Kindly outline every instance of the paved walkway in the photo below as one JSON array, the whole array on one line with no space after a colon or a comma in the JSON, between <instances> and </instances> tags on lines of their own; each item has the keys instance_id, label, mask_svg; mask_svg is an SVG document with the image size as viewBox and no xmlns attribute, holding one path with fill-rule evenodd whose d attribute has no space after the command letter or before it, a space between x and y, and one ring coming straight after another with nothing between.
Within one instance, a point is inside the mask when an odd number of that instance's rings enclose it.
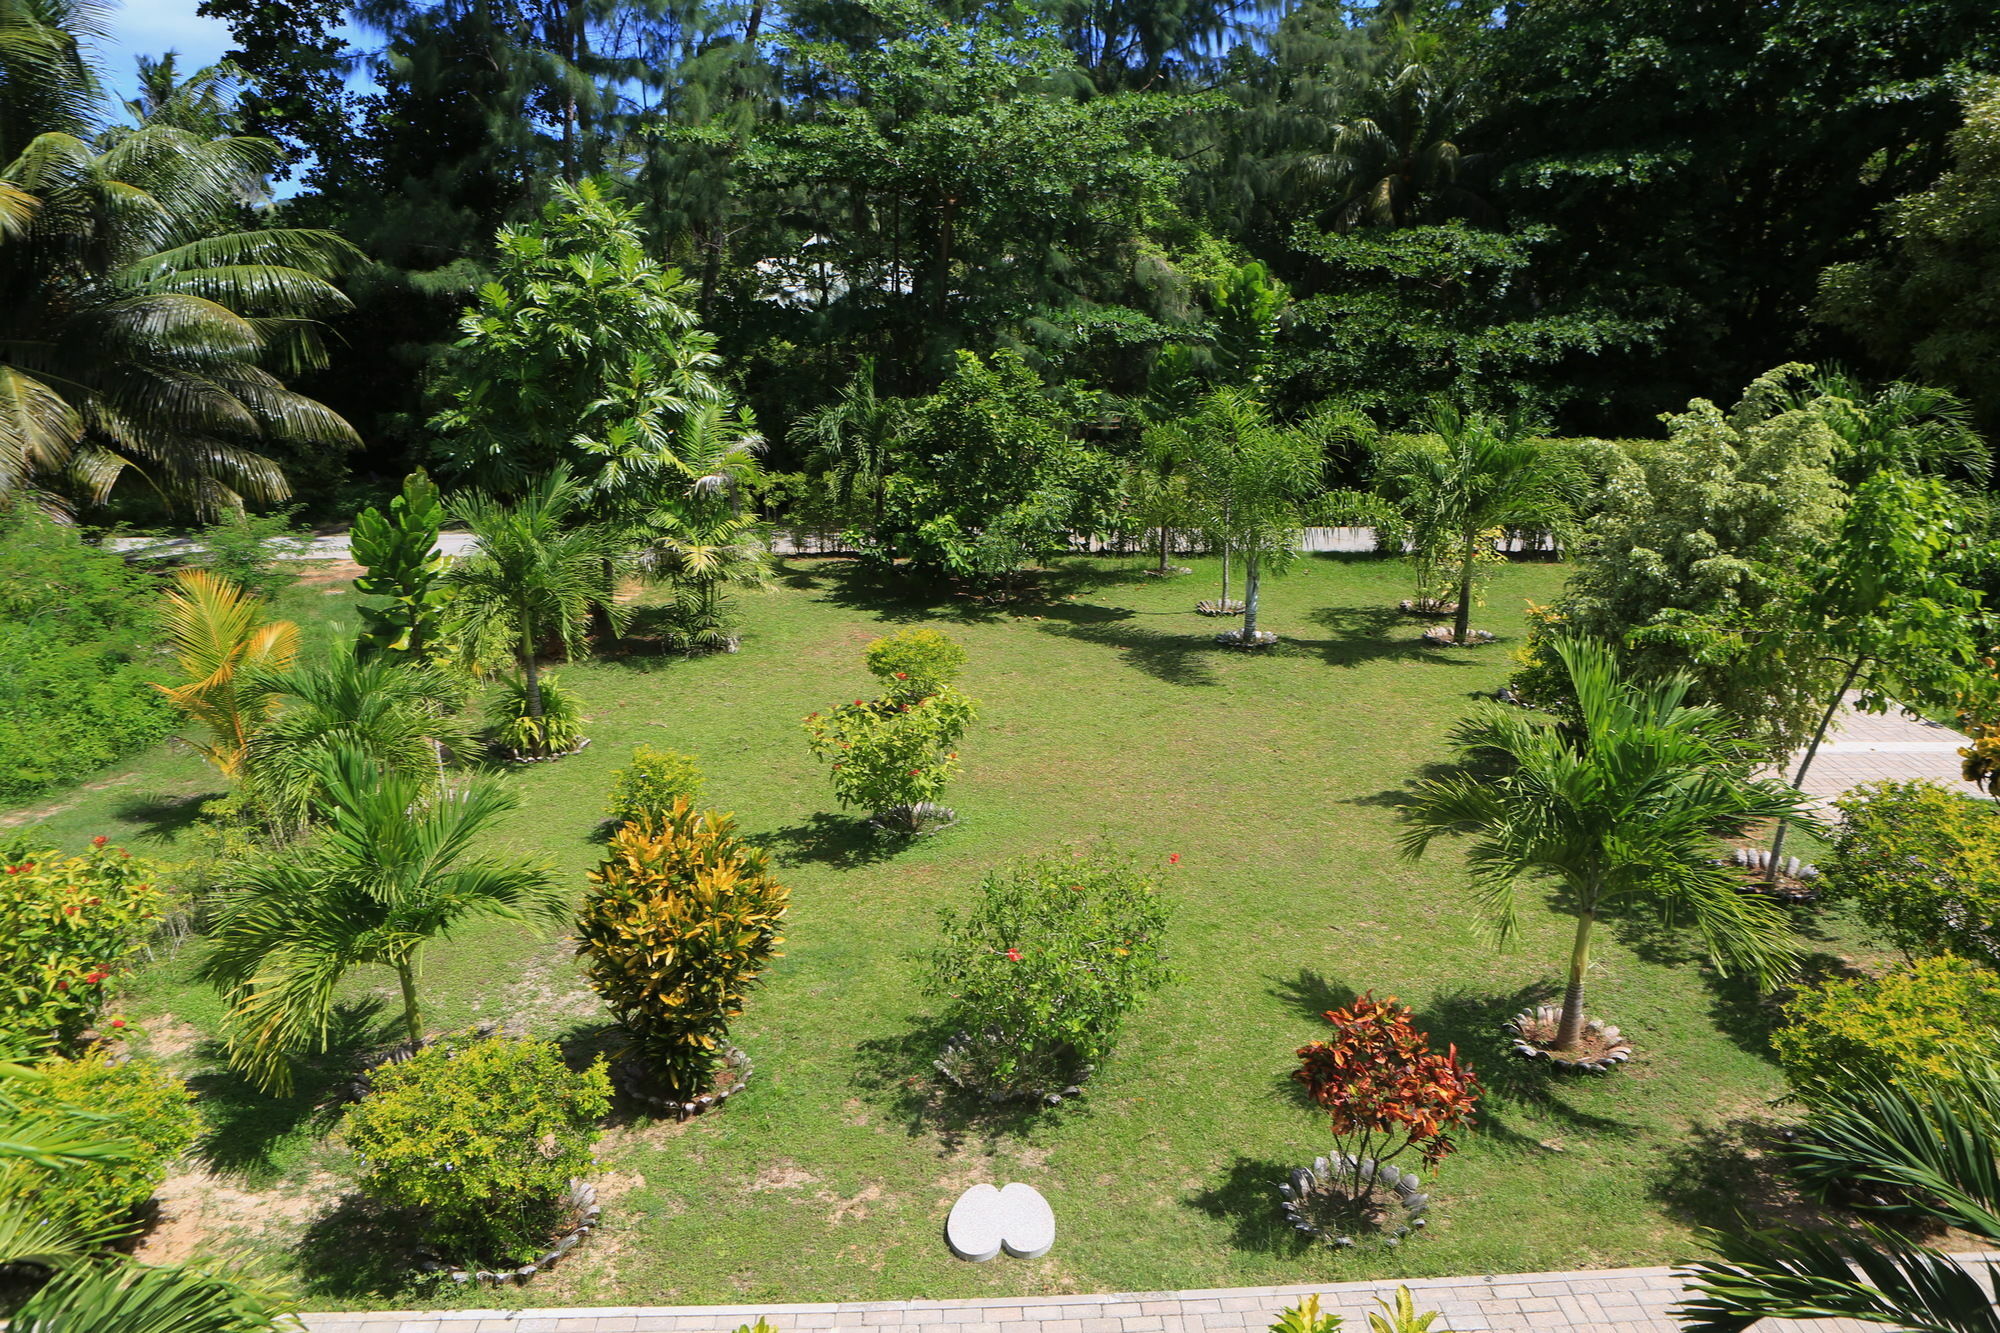
<instances>
[{"instance_id":1,"label":"paved walkway","mask_svg":"<svg viewBox=\"0 0 2000 1333\"><path fill-rule=\"evenodd\" d=\"M872 1329L935 1330L939 1333L1263 1333L1282 1310L1310 1294L1320 1294L1323 1310L1344 1316L1346 1333L1363 1333L1376 1298L1394 1293L1394 1281L1287 1287L977 1300L743 1306L342 1313L305 1315L310 1333L725 1333L763 1317L779 1330ZM1418 1308L1440 1311L1443 1333L1679 1333L1670 1311L1683 1295L1681 1285L1667 1268L1409 1280ZM1881 1333L1883 1327L1843 1319L1804 1322L1764 1321L1757 1333ZM1967 1256L1965 1262L1993 1262L2000 1255Z\"/></svg>"},{"instance_id":2,"label":"paved walkway","mask_svg":"<svg viewBox=\"0 0 2000 1333\"><path fill-rule=\"evenodd\" d=\"M1855 786L1871 782L1929 779L1974 796L1984 796L1982 789L1961 779L1959 748L1970 744L1969 738L1955 730L1893 708L1887 714L1870 714L1843 707L1809 768L1802 789L1827 816L1833 815L1832 802ZM1789 780L1799 762L1796 755L1787 759L1780 774Z\"/></svg>"}]
</instances>

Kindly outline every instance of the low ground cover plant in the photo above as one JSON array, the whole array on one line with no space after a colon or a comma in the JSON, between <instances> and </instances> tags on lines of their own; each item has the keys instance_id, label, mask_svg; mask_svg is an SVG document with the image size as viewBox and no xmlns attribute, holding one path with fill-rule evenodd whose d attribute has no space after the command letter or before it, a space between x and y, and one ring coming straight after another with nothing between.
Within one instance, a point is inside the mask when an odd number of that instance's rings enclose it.
<instances>
[{"instance_id":1,"label":"low ground cover plant","mask_svg":"<svg viewBox=\"0 0 2000 1333\"><path fill-rule=\"evenodd\" d=\"M123 1029L128 1021L112 1007L113 994L167 906L167 894L155 883L155 868L96 837L88 851L71 857L35 846L32 839L17 836L0 845L0 1044L27 1052L75 1053L85 1033L96 1028Z\"/></svg>"},{"instance_id":2,"label":"low ground cover plant","mask_svg":"<svg viewBox=\"0 0 2000 1333\"><path fill-rule=\"evenodd\" d=\"M495 745L518 757L545 757L565 755L578 749L583 741L581 704L555 674L545 674L538 677L539 714L531 707L528 684L524 677L505 677L498 683L487 703L487 718Z\"/></svg>"},{"instance_id":3,"label":"low ground cover plant","mask_svg":"<svg viewBox=\"0 0 2000 1333\"><path fill-rule=\"evenodd\" d=\"M990 872L979 886L977 904L962 914L949 908L942 914L939 942L928 956L922 984L927 994L945 1001L944 1026L961 1034L946 1057L948 1072L960 1084L995 1097L1048 1096L1086 1077L1114 1048L1123 1019L1145 993L1163 983L1168 975L1165 939L1171 912L1156 875L1128 854L1096 848L1020 859Z\"/></svg>"},{"instance_id":4,"label":"low ground cover plant","mask_svg":"<svg viewBox=\"0 0 2000 1333\"><path fill-rule=\"evenodd\" d=\"M565 1215L570 1182L590 1174L598 1122L610 1105L609 1081L601 1059L580 1072L568 1069L555 1042L529 1038L464 1034L434 1043L407 1060L376 1068L369 1095L347 1114L346 1140L362 1161L361 1187L369 1196L388 1206L418 1210L429 1223L429 1238L447 1257L462 1263L517 1263L536 1257L572 1218Z\"/></svg>"},{"instance_id":5,"label":"low ground cover plant","mask_svg":"<svg viewBox=\"0 0 2000 1333\"><path fill-rule=\"evenodd\" d=\"M594 872L576 923L577 947L588 979L630 1036L632 1057L649 1081L681 1101L710 1091L728 1047L728 1028L783 941L781 932L790 892L772 876L765 853L740 839L732 816L698 810L683 798L656 822L623 824L612 836L605 860Z\"/></svg>"}]
</instances>

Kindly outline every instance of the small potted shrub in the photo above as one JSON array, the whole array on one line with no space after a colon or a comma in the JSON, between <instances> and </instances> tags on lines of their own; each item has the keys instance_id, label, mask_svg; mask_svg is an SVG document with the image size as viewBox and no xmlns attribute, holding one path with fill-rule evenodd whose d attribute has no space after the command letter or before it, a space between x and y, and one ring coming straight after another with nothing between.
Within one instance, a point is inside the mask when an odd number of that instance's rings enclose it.
<instances>
[{"instance_id":1,"label":"small potted shrub","mask_svg":"<svg viewBox=\"0 0 2000 1333\"><path fill-rule=\"evenodd\" d=\"M1425 1225L1429 1198L1419 1190L1420 1179L1397 1160L1408 1156L1433 1167L1456 1148L1452 1133L1472 1123L1479 1095L1477 1076L1459 1061L1455 1047L1438 1054L1412 1023L1410 1011L1391 998L1378 1002L1365 993L1349 1007L1325 1013L1335 1036L1300 1047L1294 1077L1328 1114L1336 1152L1292 1173L1290 1182L1280 1186L1284 1212L1297 1230L1344 1246L1371 1235L1394 1244Z\"/></svg>"},{"instance_id":2,"label":"small potted shrub","mask_svg":"<svg viewBox=\"0 0 2000 1333\"><path fill-rule=\"evenodd\" d=\"M83 855L66 857L16 837L0 845L0 1040L24 1053L74 1053L103 1033L125 1028L124 1018L106 1015L112 992L127 963L141 948L166 907L166 895L153 883L154 868L110 846L101 835Z\"/></svg>"},{"instance_id":3,"label":"small potted shrub","mask_svg":"<svg viewBox=\"0 0 2000 1333\"><path fill-rule=\"evenodd\" d=\"M925 993L946 1000L945 1024L957 1033L936 1065L951 1082L996 1101L1030 1097L1054 1104L1081 1091L1079 1085L1113 1048L1122 1019L1143 994L1166 980L1165 935L1170 911L1155 877L1126 855L1099 850L1018 860L987 874L971 912L944 912L939 943L928 958Z\"/></svg>"},{"instance_id":4,"label":"small potted shrub","mask_svg":"<svg viewBox=\"0 0 2000 1333\"><path fill-rule=\"evenodd\" d=\"M942 793L958 773L957 743L977 714L976 704L952 686L965 661L965 649L938 631L917 628L876 640L866 651L867 666L885 688L882 698L859 700L807 717L804 726L813 755L829 762L836 797L843 806L871 810L871 823L887 832L912 836L932 832L955 822L956 814L941 802Z\"/></svg>"},{"instance_id":5,"label":"small potted shrub","mask_svg":"<svg viewBox=\"0 0 2000 1333\"><path fill-rule=\"evenodd\" d=\"M694 758L678 752L643 746L634 748L629 765L614 772L606 811L611 827L663 818L680 802L697 805L701 797L704 779Z\"/></svg>"},{"instance_id":6,"label":"small potted shrub","mask_svg":"<svg viewBox=\"0 0 2000 1333\"><path fill-rule=\"evenodd\" d=\"M488 721L495 744L518 764L574 755L590 743L581 731L583 720L578 702L552 673L541 675L538 682L541 707L539 716L531 711L526 685L523 678L504 678L488 703Z\"/></svg>"},{"instance_id":7,"label":"small potted shrub","mask_svg":"<svg viewBox=\"0 0 2000 1333\"><path fill-rule=\"evenodd\" d=\"M631 1038L617 1069L620 1083L633 1096L688 1116L705 1109L741 1089L750 1074L748 1062L728 1042L728 1027L778 948L790 893L772 877L764 852L741 841L732 816L696 810L683 798L656 822L626 824L613 833L604 863L589 876L590 884L577 919L578 950L588 979Z\"/></svg>"},{"instance_id":8,"label":"small potted shrub","mask_svg":"<svg viewBox=\"0 0 2000 1333\"><path fill-rule=\"evenodd\" d=\"M437 1041L402 1062L380 1066L373 1074L371 1092L346 1115L346 1141L364 1164L359 1186L369 1197L390 1206L414 1211L427 1225L426 1268L450 1267L492 1281L502 1276L527 1276L556 1262L596 1223L597 1205L587 1182L598 1121L609 1107L609 1084L602 1060L580 1073L567 1068L555 1043L538 1039L466 1034Z\"/></svg>"},{"instance_id":9,"label":"small potted shrub","mask_svg":"<svg viewBox=\"0 0 2000 1333\"><path fill-rule=\"evenodd\" d=\"M110 1060L100 1052L78 1059L53 1058L0 1079L0 1102L31 1118L52 1117L97 1138L122 1142L127 1150L122 1155L51 1170L30 1167L14 1180L35 1224L65 1227L86 1236L110 1239L133 1228L135 1210L149 1199L167 1175L169 1164L192 1145L202 1127L189 1087L181 1080L148 1060Z\"/></svg>"}]
</instances>

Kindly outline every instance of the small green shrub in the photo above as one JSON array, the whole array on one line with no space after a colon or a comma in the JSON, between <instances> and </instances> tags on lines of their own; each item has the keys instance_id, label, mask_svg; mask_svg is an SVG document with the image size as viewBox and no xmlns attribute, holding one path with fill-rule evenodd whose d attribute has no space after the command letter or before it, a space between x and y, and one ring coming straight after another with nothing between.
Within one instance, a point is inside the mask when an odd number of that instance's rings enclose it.
<instances>
[{"instance_id":1,"label":"small green shrub","mask_svg":"<svg viewBox=\"0 0 2000 1333\"><path fill-rule=\"evenodd\" d=\"M166 896L154 883L154 868L97 838L84 854L71 857L35 847L30 836L19 834L0 842L0 1046L35 1053L73 1051L81 1033L99 1023L130 960L141 949L165 906ZM114 1014L107 1026L123 1029L127 1020Z\"/></svg>"},{"instance_id":2,"label":"small green shrub","mask_svg":"<svg viewBox=\"0 0 2000 1333\"><path fill-rule=\"evenodd\" d=\"M553 673L539 676L542 711L540 718L530 717L525 677L503 678L488 703L487 716L495 744L521 757L561 755L573 752L583 740L580 705Z\"/></svg>"},{"instance_id":3,"label":"small green shrub","mask_svg":"<svg viewBox=\"0 0 2000 1333\"><path fill-rule=\"evenodd\" d=\"M176 711L149 685L160 669L155 652L158 602L150 576L129 566L119 555L84 543L75 528L57 524L34 510L0 508L0 803L18 804L51 789L69 785L174 731Z\"/></svg>"},{"instance_id":4,"label":"small green shrub","mask_svg":"<svg viewBox=\"0 0 2000 1333\"><path fill-rule=\"evenodd\" d=\"M976 704L947 686L930 696L910 702L858 701L807 717L805 724L809 747L816 757L831 762L831 777L836 797L843 806L868 809L882 816L897 808L938 801L959 770L957 742L976 715Z\"/></svg>"},{"instance_id":5,"label":"small green shrub","mask_svg":"<svg viewBox=\"0 0 2000 1333\"><path fill-rule=\"evenodd\" d=\"M578 949L589 981L632 1037L634 1053L675 1097L688 1098L708 1091L727 1048L727 1026L783 941L780 932L790 892L771 877L765 853L741 841L730 815L696 811L683 799L656 822L624 825L613 834L605 862L594 872L577 920Z\"/></svg>"},{"instance_id":6,"label":"small green shrub","mask_svg":"<svg viewBox=\"0 0 2000 1333\"><path fill-rule=\"evenodd\" d=\"M1270 1327L1270 1333L1336 1333L1344 1326L1341 1316L1321 1310L1319 1295L1307 1295L1300 1303L1283 1310L1276 1321Z\"/></svg>"},{"instance_id":7,"label":"small green shrub","mask_svg":"<svg viewBox=\"0 0 2000 1333\"><path fill-rule=\"evenodd\" d=\"M71 1166L59 1171L36 1171L28 1190L36 1216L91 1232L124 1226L137 1206L149 1199L166 1176L170 1163L192 1145L201 1129L191 1091L183 1081L150 1062L136 1059L117 1063L95 1054L79 1060L53 1059L36 1066L30 1076L8 1081L7 1096L24 1114L89 1118L94 1135L123 1141L131 1151L124 1159Z\"/></svg>"},{"instance_id":8,"label":"small green shrub","mask_svg":"<svg viewBox=\"0 0 2000 1333\"><path fill-rule=\"evenodd\" d=\"M699 767L692 756L642 745L633 750L630 763L613 774L611 795L605 811L615 824L656 820L668 814L678 802L699 804L704 783Z\"/></svg>"},{"instance_id":9,"label":"small green shrub","mask_svg":"<svg viewBox=\"0 0 2000 1333\"><path fill-rule=\"evenodd\" d=\"M920 627L902 630L874 641L865 650L866 667L883 685L889 697L900 702L932 696L956 682L967 660L966 648L936 629Z\"/></svg>"},{"instance_id":10,"label":"small green shrub","mask_svg":"<svg viewBox=\"0 0 2000 1333\"><path fill-rule=\"evenodd\" d=\"M1858 915L1890 942L1909 953L1954 952L1992 966L2000 962L2000 807L1929 782L1883 783L1858 787L1837 804L1844 817L1834 856L1822 867L1830 896L1853 903Z\"/></svg>"},{"instance_id":11,"label":"small green shrub","mask_svg":"<svg viewBox=\"0 0 2000 1333\"><path fill-rule=\"evenodd\" d=\"M1096 851L1020 859L989 873L980 886L980 902L965 916L949 910L942 915L940 944L930 953L923 990L946 1002L945 1025L967 1034L954 1056L954 1078L986 1091L1012 1095L1042 1095L1077 1079L1111 1051L1123 1018L1143 993L1166 979L1164 939L1170 911L1156 879L1130 856Z\"/></svg>"},{"instance_id":12,"label":"small green shrub","mask_svg":"<svg viewBox=\"0 0 2000 1333\"><path fill-rule=\"evenodd\" d=\"M311 538L293 532L296 507L259 515L237 510L192 534L197 548L186 562L227 579L251 594L267 601L297 581L301 567L300 557Z\"/></svg>"},{"instance_id":13,"label":"small green shrub","mask_svg":"<svg viewBox=\"0 0 2000 1333\"><path fill-rule=\"evenodd\" d=\"M589 1174L598 1121L610 1106L609 1080L601 1060L579 1073L567 1068L555 1043L538 1039L463 1035L435 1043L404 1062L377 1068L370 1094L347 1114L346 1139L363 1164L360 1186L369 1196L389 1205L422 1210L432 1222L431 1240L449 1257L464 1263L518 1263L537 1256L566 1221L566 1195L571 1180Z\"/></svg>"},{"instance_id":14,"label":"small green shrub","mask_svg":"<svg viewBox=\"0 0 2000 1333\"><path fill-rule=\"evenodd\" d=\"M1952 1080L1967 1058L1989 1056L2000 1037L2000 974L1958 956L1942 955L1896 967L1878 977L1830 980L1804 990L1785 1007L1787 1022L1771 1038L1779 1063L1794 1086L1807 1093L1819 1081L1842 1081L1863 1074L1890 1080L1912 1075Z\"/></svg>"}]
</instances>

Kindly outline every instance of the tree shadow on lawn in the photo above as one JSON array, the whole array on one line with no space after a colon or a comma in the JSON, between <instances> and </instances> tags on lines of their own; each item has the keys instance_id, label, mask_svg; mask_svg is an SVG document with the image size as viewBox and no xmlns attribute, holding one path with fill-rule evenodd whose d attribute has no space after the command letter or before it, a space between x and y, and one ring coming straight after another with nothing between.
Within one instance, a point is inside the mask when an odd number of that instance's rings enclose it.
<instances>
[{"instance_id":1,"label":"tree shadow on lawn","mask_svg":"<svg viewBox=\"0 0 2000 1333\"><path fill-rule=\"evenodd\" d=\"M1311 1154L1303 1154L1300 1161L1281 1162L1236 1156L1220 1184L1190 1196L1184 1202L1203 1213L1230 1223L1233 1229L1232 1244L1238 1249L1298 1259L1317 1242L1294 1228L1282 1214L1278 1185L1287 1180L1293 1168L1309 1163Z\"/></svg>"},{"instance_id":2,"label":"tree shadow on lawn","mask_svg":"<svg viewBox=\"0 0 2000 1333\"><path fill-rule=\"evenodd\" d=\"M939 1017L926 1015L915 1018L898 1034L858 1042L852 1083L872 1101L901 1122L908 1137L936 1136L944 1153L955 1153L970 1141L990 1142L1024 1136L1051 1117L1086 1111L1090 1096L1087 1084L1083 1097L1065 1100L1059 1107L1023 1100L994 1103L945 1081L934 1064L953 1032Z\"/></svg>"},{"instance_id":3,"label":"tree shadow on lawn","mask_svg":"<svg viewBox=\"0 0 2000 1333\"><path fill-rule=\"evenodd\" d=\"M1561 1073L1543 1061L1524 1059L1513 1054L1502 1025L1524 1009L1555 1001L1559 990L1552 983L1538 982L1506 995L1462 989L1438 995L1415 1016L1418 1028L1427 1029L1433 1049L1454 1045L1477 1072L1483 1091L1476 1131L1514 1147L1547 1150L1540 1139L1509 1126L1502 1112L1505 1107L1516 1107L1593 1134L1631 1135L1637 1128L1625 1122L1578 1109L1559 1094L1566 1083L1597 1076Z\"/></svg>"},{"instance_id":4,"label":"tree shadow on lawn","mask_svg":"<svg viewBox=\"0 0 2000 1333\"><path fill-rule=\"evenodd\" d=\"M119 802L114 811L114 818L139 826L143 837L161 841L170 841L198 821L204 803L227 796L226 790L183 793L157 792L130 795Z\"/></svg>"},{"instance_id":5,"label":"tree shadow on lawn","mask_svg":"<svg viewBox=\"0 0 2000 1333\"><path fill-rule=\"evenodd\" d=\"M422 1287L437 1287L439 1292L450 1285L418 1274L414 1251L424 1242L421 1221L408 1211L389 1208L359 1193L347 1193L331 1208L309 1222L293 1248L305 1294L342 1299L381 1298ZM436 1293L427 1292L414 1303L434 1304Z\"/></svg>"},{"instance_id":6,"label":"tree shadow on lawn","mask_svg":"<svg viewBox=\"0 0 2000 1333\"><path fill-rule=\"evenodd\" d=\"M1476 651L1431 644L1421 639L1392 638L1390 632L1410 619L1394 607L1370 606L1322 607L1307 613L1306 619L1338 636L1326 639L1285 638L1284 642L1294 649L1316 652L1327 665L1354 668L1382 660L1409 659L1457 668L1480 665ZM1500 652L1504 639L1482 647Z\"/></svg>"},{"instance_id":7,"label":"tree shadow on lawn","mask_svg":"<svg viewBox=\"0 0 2000 1333\"><path fill-rule=\"evenodd\" d=\"M1697 1123L1664 1153L1662 1161L1648 1181L1648 1193L1672 1217L1690 1227L1726 1228L1825 1227L1833 1223L1836 1213L1804 1192L1781 1154L1789 1139L1786 1125L1762 1117L1736 1117L1716 1124Z\"/></svg>"},{"instance_id":8,"label":"tree shadow on lawn","mask_svg":"<svg viewBox=\"0 0 2000 1333\"><path fill-rule=\"evenodd\" d=\"M770 851L779 867L818 863L841 869L853 869L891 860L910 845L912 840L887 834L869 824L865 818L818 812L802 824L796 824L756 835L752 840Z\"/></svg>"},{"instance_id":9,"label":"tree shadow on lawn","mask_svg":"<svg viewBox=\"0 0 2000 1333\"><path fill-rule=\"evenodd\" d=\"M1225 650L1213 642L1211 630L1176 632L1165 627L1147 628L1131 623L1140 613L1125 611L1092 619L1074 615L1061 617L1069 623L1040 625L1044 632L1116 650L1125 664L1164 683L1188 687L1207 687L1220 683L1212 665L1212 655ZM1146 614L1178 621L1180 612Z\"/></svg>"},{"instance_id":10,"label":"tree shadow on lawn","mask_svg":"<svg viewBox=\"0 0 2000 1333\"><path fill-rule=\"evenodd\" d=\"M1106 569L1082 560L1066 560L1024 573L1004 595L919 580L870 561L840 561L817 567L804 567L782 560L775 580L783 587L820 594L820 600L847 609L865 612L893 624L944 622L966 624L995 622L1013 616L1051 613L1062 608L1067 599L1108 586L1135 583L1144 576L1135 569Z\"/></svg>"},{"instance_id":11,"label":"tree shadow on lawn","mask_svg":"<svg viewBox=\"0 0 2000 1333\"><path fill-rule=\"evenodd\" d=\"M225 1048L220 1041L203 1042L196 1054L211 1066L190 1076L187 1082L199 1097L209 1131L195 1146L195 1154L213 1171L241 1176L254 1183L274 1177L280 1169L274 1155L279 1145L307 1126L316 1133L327 1132L345 1110L347 1091L369 1053L383 1047L394 1036L385 1029L379 1000L339 1005L332 1019L327 1052L294 1062L292 1092L281 1096L263 1091L247 1077L227 1065Z\"/></svg>"}]
</instances>

